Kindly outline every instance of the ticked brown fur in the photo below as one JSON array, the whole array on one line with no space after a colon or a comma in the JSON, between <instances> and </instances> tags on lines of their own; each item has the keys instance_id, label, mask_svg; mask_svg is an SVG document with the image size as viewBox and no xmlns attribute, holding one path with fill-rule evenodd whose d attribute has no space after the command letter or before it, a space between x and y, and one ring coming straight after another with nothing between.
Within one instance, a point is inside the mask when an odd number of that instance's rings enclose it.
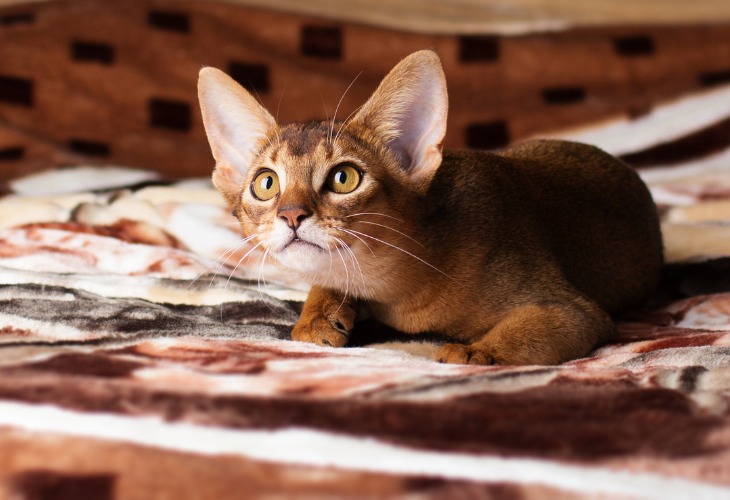
<instances>
[{"instance_id":1,"label":"ticked brown fur","mask_svg":"<svg viewBox=\"0 0 730 500\"><path fill-rule=\"evenodd\" d=\"M211 67L201 71L199 91L205 126L217 164L213 180L240 220L244 235L265 251L267 258L313 284L291 338L331 346L344 346L357 319L368 316L406 333L440 333L451 340L436 356L443 362L482 364L555 364L586 355L594 346L610 337L615 327L610 316L643 302L656 284L662 263L662 246L656 209L648 191L633 169L593 146L557 141L530 141L498 153L441 151L440 144L445 133L447 104L445 81L437 56L424 50L408 57L392 70L362 109L350 120L278 126L269 113L231 79ZM336 179L359 178L357 186L349 192L336 192L332 173L347 172ZM257 190L272 187L261 197Z\"/></svg>"}]
</instances>

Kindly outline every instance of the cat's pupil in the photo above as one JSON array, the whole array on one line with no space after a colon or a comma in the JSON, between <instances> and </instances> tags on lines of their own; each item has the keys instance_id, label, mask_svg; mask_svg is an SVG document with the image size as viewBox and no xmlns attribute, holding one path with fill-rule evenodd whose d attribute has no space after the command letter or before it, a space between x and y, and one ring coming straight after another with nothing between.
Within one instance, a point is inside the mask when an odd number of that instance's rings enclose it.
<instances>
[{"instance_id":1,"label":"cat's pupil","mask_svg":"<svg viewBox=\"0 0 730 500\"><path fill-rule=\"evenodd\" d=\"M262 188L265 190L269 190L272 188L274 181L272 176L266 176L262 181Z\"/></svg>"},{"instance_id":2,"label":"cat's pupil","mask_svg":"<svg viewBox=\"0 0 730 500\"><path fill-rule=\"evenodd\" d=\"M346 172L342 171L340 171L336 173L335 178L335 182L339 184L346 184L347 180L347 176Z\"/></svg>"}]
</instances>

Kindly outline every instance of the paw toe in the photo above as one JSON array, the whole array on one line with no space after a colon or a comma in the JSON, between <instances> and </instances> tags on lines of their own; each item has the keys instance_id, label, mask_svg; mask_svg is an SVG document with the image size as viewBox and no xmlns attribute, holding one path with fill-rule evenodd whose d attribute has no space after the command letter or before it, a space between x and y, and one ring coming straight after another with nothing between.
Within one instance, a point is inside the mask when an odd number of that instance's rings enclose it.
<instances>
[{"instance_id":1,"label":"paw toe","mask_svg":"<svg viewBox=\"0 0 730 500\"><path fill-rule=\"evenodd\" d=\"M442 363L480 365L490 365L495 364L495 360L485 351L472 346L460 344L447 344L442 347L437 356L437 361Z\"/></svg>"},{"instance_id":2,"label":"paw toe","mask_svg":"<svg viewBox=\"0 0 730 500\"><path fill-rule=\"evenodd\" d=\"M347 345L348 338L346 330L333 327L327 320L322 319L318 319L307 325L297 324L292 332L291 336L293 340L314 343L321 346L340 347Z\"/></svg>"},{"instance_id":3,"label":"paw toe","mask_svg":"<svg viewBox=\"0 0 730 500\"><path fill-rule=\"evenodd\" d=\"M335 347L344 347L347 343L347 336L338 331L327 328L319 331L314 335L314 343L324 346Z\"/></svg>"}]
</instances>

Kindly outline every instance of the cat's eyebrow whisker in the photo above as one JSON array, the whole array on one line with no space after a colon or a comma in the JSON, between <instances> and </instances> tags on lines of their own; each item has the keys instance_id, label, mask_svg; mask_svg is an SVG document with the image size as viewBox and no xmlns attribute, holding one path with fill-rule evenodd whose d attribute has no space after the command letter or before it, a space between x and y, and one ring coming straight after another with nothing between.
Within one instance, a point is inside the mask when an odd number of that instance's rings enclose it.
<instances>
[{"instance_id":1,"label":"cat's eyebrow whisker","mask_svg":"<svg viewBox=\"0 0 730 500\"><path fill-rule=\"evenodd\" d=\"M354 111L350 113L342 123L344 124L339 128L339 129L335 137L333 142L337 141L341 133L344 129L345 128L345 124L349 121L351 117L355 115L364 105L359 105Z\"/></svg>"},{"instance_id":2,"label":"cat's eyebrow whisker","mask_svg":"<svg viewBox=\"0 0 730 500\"><path fill-rule=\"evenodd\" d=\"M264 146L259 150L249 149L257 156L259 156L265 151L273 145L275 138L277 143L277 147L281 147L281 140L280 131L277 127L274 131L274 133L270 135L267 142L265 146Z\"/></svg>"},{"instance_id":3,"label":"cat's eyebrow whisker","mask_svg":"<svg viewBox=\"0 0 730 500\"><path fill-rule=\"evenodd\" d=\"M262 154L273 142L273 137L270 137L265 145L259 148L253 147L255 146L250 146L247 148L247 152L253 157L257 157L262 155Z\"/></svg>"},{"instance_id":4,"label":"cat's eyebrow whisker","mask_svg":"<svg viewBox=\"0 0 730 500\"><path fill-rule=\"evenodd\" d=\"M332 135L334 131L334 127L337 113L342 102L346 95L350 89L354 84L358 78L363 74L361 70L354 78L345 90L339 100L337 105L332 119L330 128L330 132L328 136L328 142L331 144L336 141L339 135L339 132L335 137L333 142Z\"/></svg>"},{"instance_id":5,"label":"cat's eyebrow whisker","mask_svg":"<svg viewBox=\"0 0 730 500\"><path fill-rule=\"evenodd\" d=\"M388 242L359 231L348 229L342 229L342 230L354 236L354 232L362 236L379 242L394 249L398 250L410 256L419 261L443 275L451 280L456 281L456 280L444 272L416 255Z\"/></svg>"},{"instance_id":6,"label":"cat's eyebrow whisker","mask_svg":"<svg viewBox=\"0 0 730 500\"><path fill-rule=\"evenodd\" d=\"M425 248L425 246L410 236L398 230L387 225L373 222L365 221L356 221L359 223L373 225L385 228L395 232L407 238L423 248Z\"/></svg>"},{"instance_id":7,"label":"cat's eyebrow whisker","mask_svg":"<svg viewBox=\"0 0 730 500\"><path fill-rule=\"evenodd\" d=\"M321 92L322 91L318 91L324 110L325 114L325 122L328 123L330 122L328 110L323 96ZM328 139L329 137L330 131L328 131Z\"/></svg>"},{"instance_id":8,"label":"cat's eyebrow whisker","mask_svg":"<svg viewBox=\"0 0 730 500\"><path fill-rule=\"evenodd\" d=\"M258 91L254 85L253 89L257 100L262 107L264 107L262 99ZM281 145L281 140L280 131L277 124L276 128L275 133L277 140L277 146L280 147ZM286 85L283 91L282 91L277 108L277 112L276 121L278 125L278 119L279 107L285 91L286 91ZM266 147L271 146L273 140L273 136L269 141ZM258 151L252 150L253 153L257 153Z\"/></svg>"},{"instance_id":9,"label":"cat's eyebrow whisker","mask_svg":"<svg viewBox=\"0 0 730 500\"><path fill-rule=\"evenodd\" d=\"M281 148L281 131L278 125L279 121L279 113L282 101L288 87L289 82L288 80L285 84L277 104L276 116L275 120L276 124L275 131L277 142L277 148Z\"/></svg>"},{"instance_id":10,"label":"cat's eyebrow whisker","mask_svg":"<svg viewBox=\"0 0 730 500\"><path fill-rule=\"evenodd\" d=\"M289 80L287 80L280 95L278 102L276 111L275 120L278 125L279 122L279 114L281 105L285 94L288 88L289 82Z\"/></svg>"}]
</instances>

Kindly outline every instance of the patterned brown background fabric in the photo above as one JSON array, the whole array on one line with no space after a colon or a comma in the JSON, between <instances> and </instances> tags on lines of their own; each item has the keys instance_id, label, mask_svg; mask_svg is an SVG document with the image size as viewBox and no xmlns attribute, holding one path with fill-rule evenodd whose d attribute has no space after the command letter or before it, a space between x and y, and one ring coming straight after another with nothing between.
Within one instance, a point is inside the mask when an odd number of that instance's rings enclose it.
<instances>
[{"instance_id":1,"label":"patterned brown background fabric","mask_svg":"<svg viewBox=\"0 0 730 500\"><path fill-rule=\"evenodd\" d=\"M551 130L580 126L619 115L642 116L657 104L695 90L730 82L730 37L726 23L610 25L610 19L603 25L545 32L529 29L517 37L486 33L453 35L409 32L225 2L155 0L137 1L77 0L14 4L0 9L0 175L6 179L19 169L27 173L50 165L73 164L84 160L149 167L174 178L207 174L211 163L195 98L197 71L206 64L224 69L255 94L283 122L332 117L342 96L337 116L344 119L366 99L386 72L405 55L418 49L433 48L442 58L450 89L450 112L446 147L493 148ZM724 12L720 5L716 10L720 21ZM728 133L725 123L718 133Z\"/></svg>"}]
</instances>

